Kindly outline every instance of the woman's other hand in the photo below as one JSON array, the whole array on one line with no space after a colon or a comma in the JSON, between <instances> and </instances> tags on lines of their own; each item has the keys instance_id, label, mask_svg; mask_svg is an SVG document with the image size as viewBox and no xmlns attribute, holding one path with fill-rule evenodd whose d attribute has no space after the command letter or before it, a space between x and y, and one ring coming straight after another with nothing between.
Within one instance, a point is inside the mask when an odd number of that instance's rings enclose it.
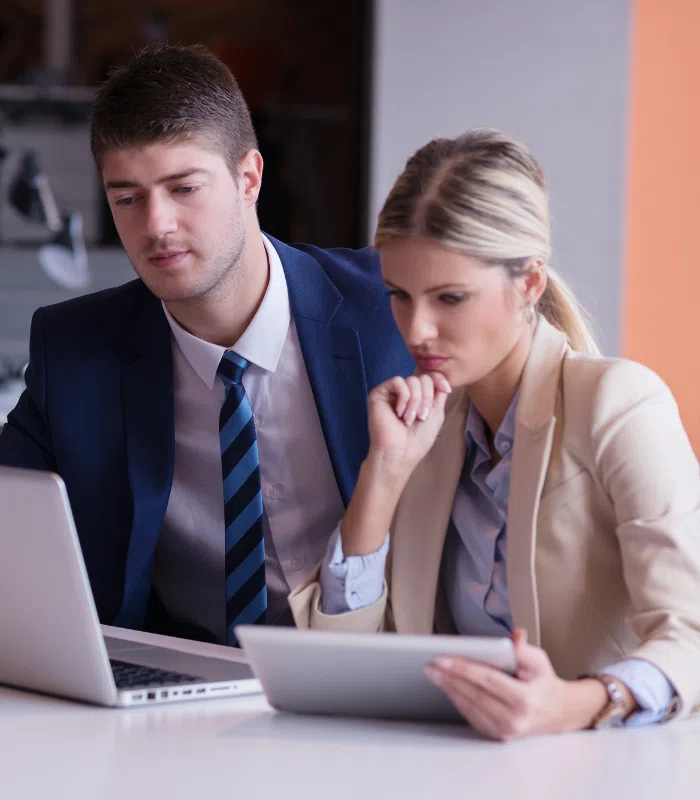
<instances>
[{"instance_id":1,"label":"woman's other hand","mask_svg":"<svg viewBox=\"0 0 700 800\"><path fill-rule=\"evenodd\" d=\"M427 670L428 677L445 693L465 720L477 731L488 738L505 741L533 735L559 733L587 728L607 703L607 694L603 684L594 679L566 681L557 676L545 651L528 643L524 630L516 630L512 635L518 667L516 675L511 676L493 667L463 658L450 657L437 659ZM630 694L630 711L636 705Z\"/></svg>"}]
</instances>

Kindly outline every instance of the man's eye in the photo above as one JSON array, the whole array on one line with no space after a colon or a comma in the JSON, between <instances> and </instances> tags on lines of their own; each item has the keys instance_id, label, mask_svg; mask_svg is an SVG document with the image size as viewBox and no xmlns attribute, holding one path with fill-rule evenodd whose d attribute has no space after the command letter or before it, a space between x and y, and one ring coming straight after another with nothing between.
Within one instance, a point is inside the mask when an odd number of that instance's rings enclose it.
<instances>
[{"instance_id":1,"label":"man's eye","mask_svg":"<svg viewBox=\"0 0 700 800\"><path fill-rule=\"evenodd\" d=\"M175 192L183 194L192 194L197 191L199 187L191 186L180 186L175 189Z\"/></svg>"},{"instance_id":2,"label":"man's eye","mask_svg":"<svg viewBox=\"0 0 700 800\"><path fill-rule=\"evenodd\" d=\"M123 197L116 200L115 205L124 207L132 205L135 199L134 197Z\"/></svg>"}]
</instances>

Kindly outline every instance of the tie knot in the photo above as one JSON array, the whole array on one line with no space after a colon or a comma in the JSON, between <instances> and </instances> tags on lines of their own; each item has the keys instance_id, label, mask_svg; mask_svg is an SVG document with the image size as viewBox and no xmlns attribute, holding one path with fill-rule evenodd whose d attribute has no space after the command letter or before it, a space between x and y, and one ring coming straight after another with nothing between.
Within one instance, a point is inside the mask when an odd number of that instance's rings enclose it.
<instances>
[{"instance_id":1,"label":"tie knot","mask_svg":"<svg viewBox=\"0 0 700 800\"><path fill-rule=\"evenodd\" d=\"M240 384L244 373L249 364L247 360L238 355L232 351L225 351L220 362L217 372L226 386Z\"/></svg>"}]
</instances>

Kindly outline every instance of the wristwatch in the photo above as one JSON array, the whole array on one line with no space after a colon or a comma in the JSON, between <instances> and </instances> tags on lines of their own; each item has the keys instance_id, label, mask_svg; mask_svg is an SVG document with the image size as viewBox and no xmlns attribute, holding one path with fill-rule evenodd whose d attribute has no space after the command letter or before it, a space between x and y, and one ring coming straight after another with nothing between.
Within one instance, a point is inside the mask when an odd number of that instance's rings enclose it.
<instances>
[{"instance_id":1,"label":"wristwatch","mask_svg":"<svg viewBox=\"0 0 700 800\"><path fill-rule=\"evenodd\" d=\"M626 715L626 708L625 697L619 683L615 678L605 675L590 675L589 677L596 679L605 687L608 697L608 702L605 706L594 718L590 727L594 729L601 729L615 727L619 727L623 721Z\"/></svg>"}]
</instances>

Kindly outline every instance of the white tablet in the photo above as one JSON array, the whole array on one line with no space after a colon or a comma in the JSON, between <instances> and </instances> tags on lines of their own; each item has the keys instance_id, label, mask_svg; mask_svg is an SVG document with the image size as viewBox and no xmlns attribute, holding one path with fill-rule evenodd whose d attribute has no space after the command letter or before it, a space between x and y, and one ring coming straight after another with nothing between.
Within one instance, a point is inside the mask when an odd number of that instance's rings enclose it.
<instances>
[{"instance_id":1,"label":"white tablet","mask_svg":"<svg viewBox=\"0 0 700 800\"><path fill-rule=\"evenodd\" d=\"M444 695L424 674L424 667L441 655L462 656L489 664L513 675L517 663L510 638L399 635L394 633L344 633L269 626L238 626L235 632L272 706L280 710L297 713L443 721L462 719Z\"/></svg>"}]
</instances>

